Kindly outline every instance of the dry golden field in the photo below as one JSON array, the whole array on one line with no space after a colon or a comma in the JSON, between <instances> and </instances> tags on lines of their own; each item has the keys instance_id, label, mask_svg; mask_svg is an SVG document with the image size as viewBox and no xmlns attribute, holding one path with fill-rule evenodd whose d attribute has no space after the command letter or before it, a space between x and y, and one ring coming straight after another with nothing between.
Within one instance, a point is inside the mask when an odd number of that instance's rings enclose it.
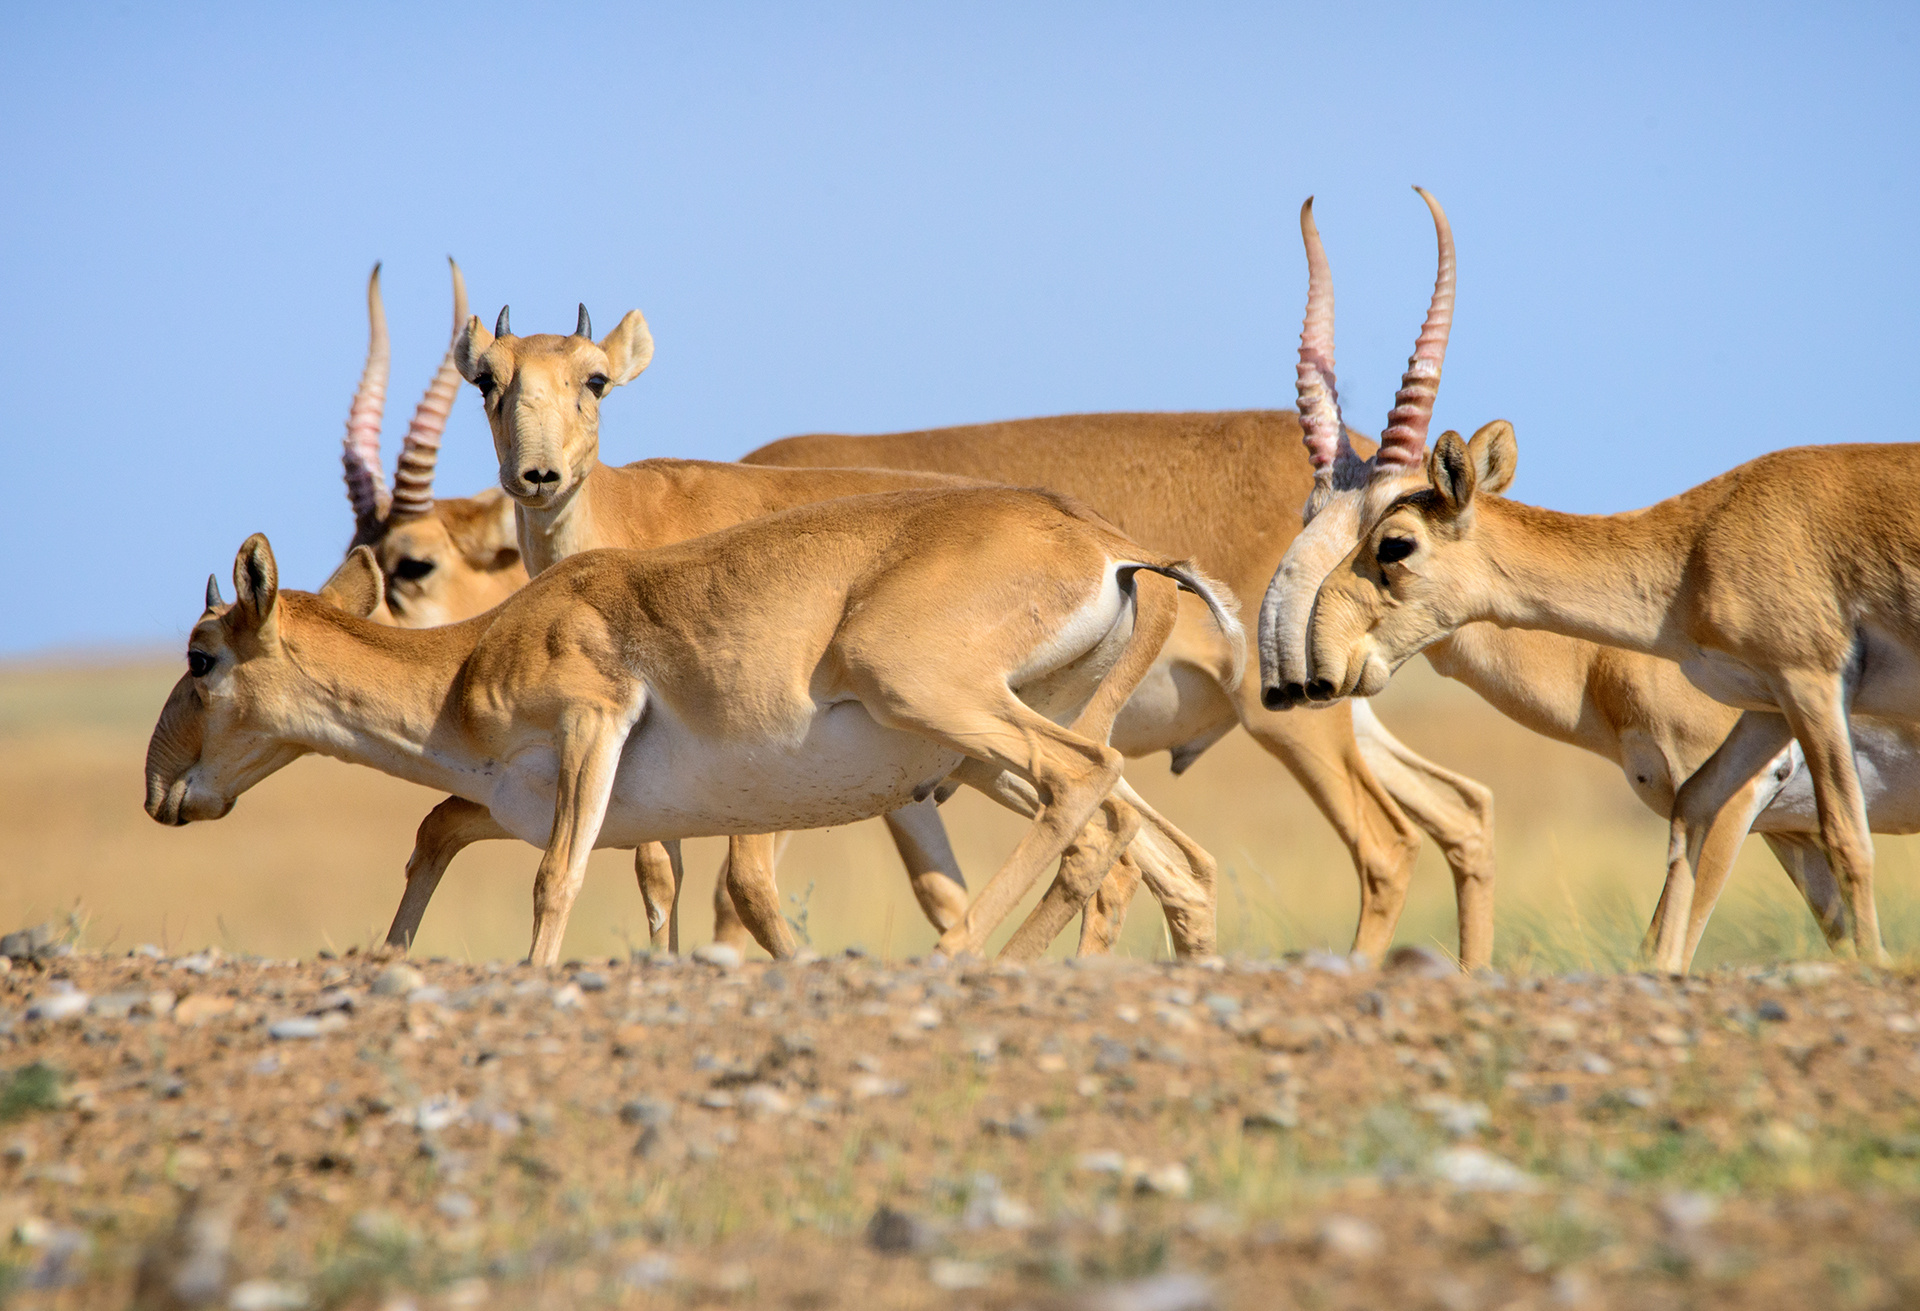
<instances>
[{"instance_id":1,"label":"dry golden field","mask_svg":"<svg viewBox=\"0 0 1920 1311\"><path fill-rule=\"evenodd\" d=\"M304 759L245 796L227 820L176 830L155 826L140 808L146 735L178 667L159 659L134 663L49 662L0 668L0 928L80 915L87 947L124 950L145 942L176 952L213 944L227 951L291 957L379 942L396 902L415 824L437 798L424 789L325 759ZM1383 720L1416 750L1492 785L1497 799L1499 920L1495 963L1507 970L1628 967L1658 892L1666 828L1634 800L1611 765L1525 732L1416 661L1379 702ZM1222 950L1256 956L1348 944L1358 899L1345 852L1279 765L1236 733L1176 780L1160 757L1135 762L1128 772L1146 796L1220 859ZM919 956L933 944L880 823L873 822L797 836L781 868L782 888L821 953L858 945L885 959ZM418 953L467 961L519 958L530 934L533 848L488 842L457 859L424 923ZM1751 839L1703 946L1700 967L1824 955L1826 947L1763 843ZM567 954L605 959L646 943L644 912L622 853L599 852L571 925ZM1021 824L965 790L944 808L962 866L977 883L1011 848ZM1912 951L1920 849L1909 839L1881 839L1878 889L1890 950ZM1399 941L1453 947L1452 885L1436 852L1424 851ZM688 946L707 940L712 877L722 843L691 843L682 927ZM1166 955L1160 920L1143 892L1122 945L1141 959Z\"/></svg>"}]
</instances>

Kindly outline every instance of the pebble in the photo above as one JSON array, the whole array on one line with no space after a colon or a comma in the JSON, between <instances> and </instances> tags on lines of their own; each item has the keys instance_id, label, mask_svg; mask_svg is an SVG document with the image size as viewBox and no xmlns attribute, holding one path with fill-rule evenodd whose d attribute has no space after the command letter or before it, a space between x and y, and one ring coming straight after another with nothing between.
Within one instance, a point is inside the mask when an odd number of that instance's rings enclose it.
<instances>
[{"instance_id":1,"label":"pebble","mask_svg":"<svg viewBox=\"0 0 1920 1311\"><path fill-rule=\"evenodd\" d=\"M171 1009L172 1017L176 1023L183 1025L196 1025L208 1019L231 1014L236 1008L236 1000L231 997L196 992L177 1002Z\"/></svg>"},{"instance_id":2,"label":"pebble","mask_svg":"<svg viewBox=\"0 0 1920 1311\"><path fill-rule=\"evenodd\" d=\"M641 1097L627 1103L621 1107L619 1114L622 1121L629 1124L656 1128L663 1127L672 1121L674 1107L670 1102L651 1097Z\"/></svg>"},{"instance_id":3,"label":"pebble","mask_svg":"<svg viewBox=\"0 0 1920 1311\"><path fill-rule=\"evenodd\" d=\"M320 1018L303 1016L288 1018L273 1022L268 1027L268 1035L275 1040L294 1040L317 1039L329 1031Z\"/></svg>"},{"instance_id":4,"label":"pebble","mask_svg":"<svg viewBox=\"0 0 1920 1311\"><path fill-rule=\"evenodd\" d=\"M88 1009L91 1000L88 994L76 990L53 991L36 999L26 1007L25 1017L30 1020L39 1020L51 1023L81 1015Z\"/></svg>"},{"instance_id":5,"label":"pebble","mask_svg":"<svg viewBox=\"0 0 1920 1311\"><path fill-rule=\"evenodd\" d=\"M310 1305L307 1289L300 1285L267 1279L253 1279L238 1284L230 1292L227 1303L229 1311L298 1311Z\"/></svg>"},{"instance_id":6,"label":"pebble","mask_svg":"<svg viewBox=\"0 0 1920 1311\"><path fill-rule=\"evenodd\" d=\"M1136 1191L1181 1199L1189 1197L1192 1187L1191 1173L1184 1164L1175 1162L1151 1170L1142 1175L1136 1183Z\"/></svg>"},{"instance_id":7,"label":"pebble","mask_svg":"<svg viewBox=\"0 0 1920 1311\"><path fill-rule=\"evenodd\" d=\"M1316 1243L1322 1251L1344 1261L1356 1263L1369 1260L1378 1254L1383 1245L1383 1236L1377 1227L1364 1219L1341 1214L1331 1214L1323 1219L1316 1233Z\"/></svg>"},{"instance_id":8,"label":"pebble","mask_svg":"<svg viewBox=\"0 0 1920 1311\"><path fill-rule=\"evenodd\" d=\"M630 1287L642 1289L656 1288L671 1281L675 1275L675 1264L671 1257L661 1254L650 1254L631 1263L623 1273L622 1281Z\"/></svg>"},{"instance_id":9,"label":"pebble","mask_svg":"<svg viewBox=\"0 0 1920 1311\"><path fill-rule=\"evenodd\" d=\"M580 1007L584 1001L583 993L576 983L569 982L553 990L551 997L552 1004L558 1009L571 1009Z\"/></svg>"},{"instance_id":10,"label":"pebble","mask_svg":"<svg viewBox=\"0 0 1920 1311\"><path fill-rule=\"evenodd\" d=\"M583 970L576 973L573 977L573 984L583 992L600 992L607 990L608 982L606 976L598 972L589 970Z\"/></svg>"},{"instance_id":11,"label":"pebble","mask_svg":"<svg viewBox=\"0 0 1920 1311\"><path fill-rule=\"evenodd\" d=\"M437 1212L450 1220L463 1221L472 1219L478 1212L477 1205L471 1197L463 1193L448 1192L442 1194L435 1199L434 1205Z\"/></svg>"},{"instance_id":12,"label":"pebble","mask_svg":"<svg viewBox=\"0 0 1920 1311\"><path fill-rule=\"evenodd\" d=\"M982 1288L990 1281L991 1273L987 1267L978 1263L950 1258L935 1258L929 1264L929 1279L936 1287L946 1291L956 1291Z\"/></svg>"},{"instance_id":13,"label":"pebble","mask_svg":"<svg viewBox=\"0 0 1920 1311\"><path fill-rule=\"evenodd\" d=\"M714 942L696 948L691 954L693 961L723 970L730 971L740 968L743 959L741 952L730 944Z\"/></svg>"},{"instance_id":14,"label":"pebble","mask_svg":"<svg viewBox=\"0 0 1920 1311\"><path fill-rule=\"evenodd\" d=\"M1491 1125L1491 1113L1486 1103L1477 1101L1463 1101L1440 1094L1433 1094L1420 1098L1416 1108L1433 1117L1438 1127L1455 1138L1465 1138Z\"/></svg>"},{"instance_id":15,"label":"pebble","mask_svg":"<svg viewBox=\"0 0 1920 1311\"><path fill-rule=\"evenodd\" d=\"M1673 1024L1656 1024L1649 1029L1649 1036L1660 1045L1677 1048L1689 1045L1690 1040L1685 1030Z\"/></svg>"},{"instance_id":16,"label":"pebble","mask_svg":"<svg viewBox=\"0 0 1920 1311\"><path fill-rule=\"evenodd\" d=\"M1755 1009L1755 1015L1760 1021L1777 1023L1786 1021L1789 1017L1788 1011L1779 1001L1768 999L1760 1002Z\"/></svg>"},{"instance_id":17,"label":"pebble","mask_svg":"<svg viewBox=\"0 0 1920 1311\"><path fill-rule=\"evenodd\" d=\"M1658 1210L1665 1223L1675 1232L1685 1234L1697 1231L1714 1218L1720 1208L1717 1199L1706 1193L1688 1190L1667 1192L1659 1201Z\"/></svg>"},{"instance_id":18,"label":"pebble","mask_svg":"<svg viewBox=\"0 0 1920 1311\"><path fill-rule=\"evenodd\" d=\"M1767 1122L1756 1136L1755 1145L1764 1154L1782 1163L1793 1163L1807 1161L1813 1153L1813 1144L1806 1134L1794 1125L1784 1120L1775 1119Z\"/></svg>"},{"instance_id":19,"label":"pebble","mask_svg":"<svg viewBox=\"0 0 1920 1311\"><path fill-rule=\"evenodd\" d=\"M1429 1169L1436 1177L1462 1191L1511 1192L1532 1191L1537 1185L1536 1181L1517 1166L1478 1147L1461 1146L1437 1152L1430 1160Z\"/></svg>"},{"instance_id":20,"label":"pebble","mask_svg":"<svg viewBox=\"0 0 1920 1311\"><path fill-rule=\"evenodd\" d=\"M1186 1273L1170 1273L1091 1290L1069 1304L1077 1311L1215 1311L1222 1304L1215 1298L1210 1284L1202 1276Z\"/></svg>"},{"instance_id":21,"label":"pebble","mask_svg":"<svg viewBox=\"0 0 1920 1311\"><path fill-rule=\"evenodd\" d=\"M873 1215L866 1230L866 1241L873 1250L892 1255L903 1255L927 1250L937 1242L937 1235L931 1226L918 1217L884 1203Z\"/></svg>"},{"instance_id":22,"label":"pebble","mask_svg":"<svg viewBox=\"0 0 1920 1311\"><path fill-rule=\"evenodd\" d=\"M1576 1063L1581 1071L1590 1075L1603 1077L1612 1073L1614 1069L1613 1063L1603 1056L1592 1052L1586 1052L1579 1056Z\"/></svg>"},{"instance_id":23,"label":"pebble","mask_svg":"<svg viewBox=\"0 0 1920 1311\"><path fill-rule=\"evenodd\" d=\"M856 1100L867 1100L878 1097L897 1097L906 1094L907 1086L903 1081L887 1079L872 1073L857 1076L849 1083L849 1095Z\"/></svg>"},{"instance_id":24,"label":"pebble","mask_svg":"<svg viewBox=\"0 0 1920 1311\"><path fill-rule=\"evenodd\" d=\"M777 1089L765 1084L753 1084L741 1091L739 1102L742 1109L755 1115L774 1116L786 1115L791 1109L791 1101Z\"/></svg>"},{"instance_id":25,"label":"pebble","mask_svg":"<svg viewBox=\"0 0 1920 1311\"><path fill-rule=\"evenodd\" d=\"M1084 1172L1119 1176L1126 1169L1126 1159L1120 1151L1103 1150L1084 1153L1077 1159L1076 1168Z\"/></svg>"},{"instance_id":26,"label":"pebble","mask_svg":"<svg viewBox=\"0 0 1920 1311\"><path fill-rule=\"evenodd\" d=\"M370 986L370 991L375 997L403 997L426 985L426 977L422 971L406 963L394 963L381 971Z\"/></svg>"}]
</instances>

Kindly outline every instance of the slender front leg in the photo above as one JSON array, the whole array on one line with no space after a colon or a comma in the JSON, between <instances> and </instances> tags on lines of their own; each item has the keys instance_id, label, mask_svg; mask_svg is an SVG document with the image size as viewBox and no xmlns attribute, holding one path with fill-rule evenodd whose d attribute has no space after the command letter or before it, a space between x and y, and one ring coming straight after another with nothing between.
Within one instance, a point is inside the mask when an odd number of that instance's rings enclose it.
<instances>
[{"instance_id":1,"label":"slender front leg","mask_svg":"<svg viewBox=\"0 0 1920 1311\"><path fill-rule=\"evenodd\" d=\"M1695 922L1702 933L1751 822L1773 793L1764 787L1768 768L1792 738L1785 718L1766 712L1744 712L1722 744L1676 793L1670 831L1667 878L1648 936L1654 968L1672 974L1685 973L1691 956L1686 945Z\"/></svg>"},{"instance_id":2,"label":"slender front leg","mask_svg":"<svg viewBox=\"0 0 1920 1311\"><path fill-rule=\"evenodd\" d=\"M1844 678L1822 670L1776 675L1774 692L1801 747L1814 788L1822 843L1841 889L1850 916L1856 953L1861 960L1878 965L1886 963L1873 887L1874 859L1870 826L1856 769L1847 710Z\"/></svg>"},{"instance_id":3,"label":"slender front leg","mask_svg":"<svg viewBox=\"0 0 1920 1311\"><path fill-rule=\"evenodd\" d=\"M967 904L967 888L934 800L929 798L888 813L884 819L909 876L915 896L926 916L936 929L943 932L964 917Z\"/></svg>"},{"instance_id":4,"label":"slender front leg","mask_svg":"<svg viewBox=\"0 0 1920 1311\"><path fill-rule=\"evenodd\" d=\"M420 920L452 858L466 846L481 840L508 838L512 836L495 821L487 808L459 797L448 797L429 812L417 830L416 843L406 866L406 887L386 938L387 945L409 950L416 936Z\"/></svg>"},{"instance_id":5,"label":"slender front leg","mask_svg":"<svg viewBox=\"0 0 1920 1311\"><path fill-rule=\"evenodd\" d=\"M683 876L683 868L680 841L643 843L635 849L635 872L649 920L651 950L678 953L678 899Z\"/></svg>"},{"instance_id":6,"label":"slender front leg","mask_svg":"<svg viewBox=\"0 0 1920 1311\"><path fill-rule=\"evenodd\" d=\"M1139 812L1111 792L1099 805L1061 857L1058 873L1046 896L1016 930L1002 951L1010 960L1040 957L1073 915L1087 904L1142 824Z\"/></svg>"},{"instance_id":7,"label":"slender front leg","mask_svg":"<svg viewBox=\"0 0 1920 1311\"><path fill-rule=\"evenodd\" d=\"M537 873L534 896L535 923L529 959L533 965L549 967L558 963L568 917L584 878L586 864L606 813L622 747L632 721L598 709L570 708L564 712L554 739L559 759L553 829Z\"/></svg>"},{"instance_id":8,"label":"slender front leg","mask_svg":"<svg viewBox=\"0 0 1920 1311\"><path fill-rule=\"evenodd\" d=\"M798 948L792 932L781 914L778 890L774 875L775 835L734 836L729 843L725 888L744 925L758 944L777 959L789 959Z\"/></svg>"}]
</instances>

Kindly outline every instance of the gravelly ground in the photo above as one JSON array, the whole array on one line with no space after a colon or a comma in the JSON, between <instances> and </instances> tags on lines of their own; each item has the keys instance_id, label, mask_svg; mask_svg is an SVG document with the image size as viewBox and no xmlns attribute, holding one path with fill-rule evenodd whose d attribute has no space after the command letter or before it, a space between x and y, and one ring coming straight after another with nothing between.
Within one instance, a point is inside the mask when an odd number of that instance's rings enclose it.
<instances>
[{"instance_id":1,"label":"gravelly ground","mask_svg":"<svg viewBox=\"0 0 1920 1311\"><path fill-rule=\"evenodd\" d=\"M1915 977L1811 963L1680 982L1645 977L1444 978L1418 957L1396 972L1354 971L1338 957L1205 966L935 966L843 958L782 966L660 959L544 970L353 958L306 962L66 955L19 963L1 978L0 1236L17 1305L552 1307L728 1304L772 1307L1411 1308L1909 1306L1920 1301L1920 1118L1915 1102L1920 993Z\"/></svg>"}]
</instances>

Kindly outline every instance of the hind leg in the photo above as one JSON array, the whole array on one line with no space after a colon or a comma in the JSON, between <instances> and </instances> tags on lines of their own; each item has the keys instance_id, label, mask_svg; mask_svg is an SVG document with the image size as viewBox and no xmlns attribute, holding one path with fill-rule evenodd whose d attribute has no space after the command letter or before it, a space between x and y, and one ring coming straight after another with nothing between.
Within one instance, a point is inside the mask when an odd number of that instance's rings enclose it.
<instances>
[{"instance_id":1,"label":"hind leg","mask_svg":"<svg viewBox=\"0 0 1920 1311\"><path fill-rule=\"evenodd\" d=\"M406 866L406 887L386 938L387 945L409 950L427 906L452 858L465 847L478 841L513 837L495 821L488 808L451 795L433 808L417 829L415 846Z\"/></svg>"},{"instance_id":2,"label":"hind leg","mask_svg":"<svg viewBox=\"0 0 1920 1311\"><path fill-rule=\"evenodd\" d=\"M678 953L678 898L683 876L683 867L679 840L664 842L644 843L635 848L635 872L649 920L651 950Z\"/></svg>"}]
</instances>

